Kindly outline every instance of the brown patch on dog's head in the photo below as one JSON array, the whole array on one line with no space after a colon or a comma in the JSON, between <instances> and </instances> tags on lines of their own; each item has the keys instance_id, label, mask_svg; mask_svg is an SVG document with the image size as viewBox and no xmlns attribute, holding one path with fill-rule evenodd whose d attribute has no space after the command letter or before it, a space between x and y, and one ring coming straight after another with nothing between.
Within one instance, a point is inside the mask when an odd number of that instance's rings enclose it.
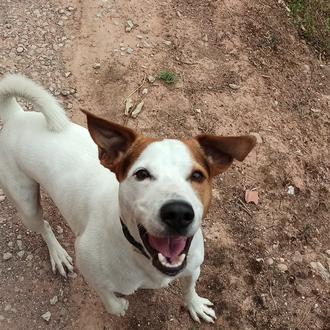
<instances>
[{"instance_id":1,"label":"brown patch on dog's head","mask_svg":"<svg viewBox=\"0 0 330 330\"><path fill-rule=\"evenodd\" d=\"M99 117L87 111L81 110L86 114L88 129L92 138L97 145L99 150L99 158L102 165L116 174L118 180L121 181L125 179L130 168L142 152L149 144L158 140L159 139L148 138L138 134L131 129L120 125Z\"/></svg>"},{"instance_id":2,"label":"brown patch on dog's head","mask_svg":"<svg viewBox=\"0 0 330 330\"><path fill-rule=\"evenodd\" d=\"M204 206L204 215L206 214L210 204L212 192L211 183L211 179L215 176L227 170L235 159L243 161L256 144L256 138L253 136L246 136L228 137L205 135L200 135L195 138L183 141L187 145L191 152L192 156L195 161L191 177L191 181L193 188L197 193ZM196 171L204 175L204 180L194 180L193 175Z\"/></svg>"}]
</instances>

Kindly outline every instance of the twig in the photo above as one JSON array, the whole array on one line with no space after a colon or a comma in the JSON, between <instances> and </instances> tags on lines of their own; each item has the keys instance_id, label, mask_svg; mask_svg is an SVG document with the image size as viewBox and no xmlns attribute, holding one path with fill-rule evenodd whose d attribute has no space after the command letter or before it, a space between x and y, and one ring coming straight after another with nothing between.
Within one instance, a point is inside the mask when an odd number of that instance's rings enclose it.
<instances>
[{"instance_id":1,"label":"twig","mask_svg":"<svg viewBox=\"0 0 330 330\"><path fill-rule=\"evenodd\" d=\"M239 201L240 205L247 214L251 217L252 217L252 214L250 210L249 209L239 197L238 199L238 203Z\"/></svg>"},{"instance_id":2,"label":"twig","mask_svg":"<svg viewBox=\"0 0 330 330\"><path fill-rule=\"evenodd\" d=\"M294 327L294 329L298 329L301 324L305 321L309 313L310 313L313 306L317 300L315 299L314 299L311 305L308 306L302 316L298 322Z\"/></svg>"},{"instance_id":3,"label":"twig","mask_svg":"<svg viewBox=\"0 0 330 330\"><path fill-rule=\"evenodd\" d=\"M128 98L138 91L141 87L143 87L144 84L146 79L147 75L145 74L143 79L141 85L140 85L126 97L123 101L123 103L125 103L127 99Z\"/></svg>"},{"instance_id":4,"label":"twig","mask_svg":"<svg viewBox=\"0 0 330 330\"><path fill-rule=\"evenodd\" d=\"M271 282L269 286L270 295L273 301L275 307L278 313L278 309L277 304L275 300L272 292L272 289Z\"/></svg>"}]
</instances>

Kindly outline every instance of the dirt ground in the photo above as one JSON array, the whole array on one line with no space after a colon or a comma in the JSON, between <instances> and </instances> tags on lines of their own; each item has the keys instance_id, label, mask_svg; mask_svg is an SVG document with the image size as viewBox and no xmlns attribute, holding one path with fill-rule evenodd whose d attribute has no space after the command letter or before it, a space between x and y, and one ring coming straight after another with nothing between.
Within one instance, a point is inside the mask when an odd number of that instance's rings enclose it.
<instances>
[{"instance_id":1,"label":"dirt ground","mask_svg":"<svg viewBox=\"0 0 330 330\"><path fill-rule=\"evenodd\" d=\"M250 330L255 329L330 330L330 277L329 209L330 65L324 61L299 37L289 15L279 0L174 0L170 1L150 0L75 0L67 1L25 0L1 0L0 5L0 73L19 72L40 82L59 98L74 122L85 124L81 109L86 109L132 127L148 135L180 137L206 132L214 134L234 134L257 133L261 142L244 163L236 163L227 173L215 180L213 205L203 225L205 237L206 255L197 291L214 302L218 318L215 325L194 324L183 306L178 282L169 288L156 291L143 290L129 297L130 309L123 319L106 314L98 297L87 285L77 270L77 275L65 280L51 273L46 246L40 237L24 228L14 207L0 195L0 329L217 329ZM137 119L127 119L124 115L124 99L141 84L144 78L170 68L181 76L174 86L166 86L157 80L152 84L147 81L133 96L134 103L144 99L145 107ZM50 199L44 193L43 204L46 218L50 221L60 241L74 257L73 236ZM244 203L245 189L256 189L261 197L258 206ZM324 266L323 275L311 266L318 261ZM52 313L48 323L40 317L47 311ZM13 253L9 260L3 260L3 253ZM128 20L133 22L133 28L127 32ZM59 299L54 305L49 302L55 295Z\"/></svg>"}]
</instances>

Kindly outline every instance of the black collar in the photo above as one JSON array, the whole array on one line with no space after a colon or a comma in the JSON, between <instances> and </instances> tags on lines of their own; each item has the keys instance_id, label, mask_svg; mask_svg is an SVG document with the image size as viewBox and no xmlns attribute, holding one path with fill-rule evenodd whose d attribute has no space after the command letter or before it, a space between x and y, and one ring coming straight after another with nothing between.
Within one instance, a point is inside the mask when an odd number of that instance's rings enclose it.
<instances>
[{"instance_id":1,"label":"black collar","mask_svg":"<svg viewBox=\"0 0 330 330\"><path fill-rule=\"evenodd\" d=\"M135 240L133 236L130 233L127 227L124 223L120 217L120 219L123 233L125 237L128 241L130 243L136 248L140 251L139 252L147 258L150 259L149 255L146 252L142 244Z\"/></svg>"}]
</instances>

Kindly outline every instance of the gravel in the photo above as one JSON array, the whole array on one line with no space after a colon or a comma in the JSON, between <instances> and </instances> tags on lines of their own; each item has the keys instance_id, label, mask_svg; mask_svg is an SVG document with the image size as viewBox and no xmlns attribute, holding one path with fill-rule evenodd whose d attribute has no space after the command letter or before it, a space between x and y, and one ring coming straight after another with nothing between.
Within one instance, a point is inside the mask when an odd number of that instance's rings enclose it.
<instances>
[{"instance_id":1,"label":"gravel","mask_svg":"<svg viewBox=\"0 0 330 330\"><path fill-rule=\"evenodd\" d=\"M288 270L288 266L285 264L281 263L277 265L277 268L282 272L286 272Z\"/></svg>"},{"instance_id":2,"label":"gravel","mask_svg":"<svg viewBox=\"0 0 330 330\"><path fill-rule=\"evenodd\" d=\"M8 261L6 260L10 260L13 256L12 253L8 252L7 252L3 254L3 260Z\"/></svg>"},{"instance_id":3,"label":"gravel","mask_svg":"<svg viewBox=\"0 0 330 330\"><path fill-rule=\"evenodd\" d=\"M45 320L46 322L50 322L49 321L51 317L51 314L48 310L47 312L41 315L41 318Z\"/></svg>"}]
</instances>

